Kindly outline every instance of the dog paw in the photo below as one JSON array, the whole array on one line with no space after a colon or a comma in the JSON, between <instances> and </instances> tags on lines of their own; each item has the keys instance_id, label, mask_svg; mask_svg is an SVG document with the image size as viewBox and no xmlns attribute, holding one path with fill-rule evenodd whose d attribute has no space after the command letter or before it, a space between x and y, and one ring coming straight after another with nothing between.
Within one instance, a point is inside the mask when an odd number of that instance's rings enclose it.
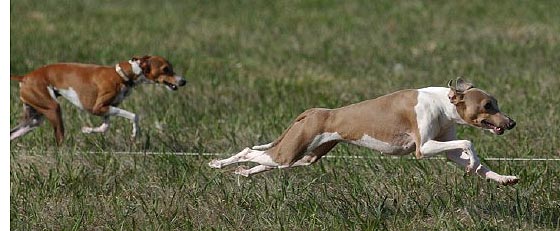
<instances>
[{"instance_id":1,"label":"dog paw","mask_svg":"<svg viewBox=\"0 0 560 231\"><path fill-rule=\"evenodd\" d=\"M247 177L251 174L249 174L249 170L245 168L247 167L242 166L239 166L234 172L234 174L240 175L246 177Z\"/></svg>"},{"instance_id":2,"label":"dog paw","mask_svg":"<svg viewBox=\"0 0 560 231\"><path fill-rule=\"evenodd\" d=\"M131 135L131 139L134 140L138 137L139 137L139 133L140 134L139 130L135 130L137 131L133 131Z\"/></svg>"},{"instance_id":3,"label":"dog paw","mask_svg":"<svg viewBox=\"0 0 560 231\"><path fill-rule=\"evenodd\" d=\"M89 127L82 127L81 129L82 133L84 133L88 134L93 132L93 128Z\"/></svg>"},{"instance_id":4,"label":"dog paw","mask_svg":"<svg viewBox=\"0 0 560 231\"><path fill-rule=\"evenodd\" d=\"M466 174L469 175L474 174L476 172L476 168L474 168L474 166L469 164L466 168Z\"/></svg>"},{"instance_id":5,"label":"dog paw","mask_svg":"<svg viewBox=\"0 0 560 231\"><path fill-rule=\"evenodd\" d=\"M478 170L481 167L480 162L479 160L474 160L476 161L472 162L466 166L466 170L467 174L475 174Z\"/></svg>"},{"instance_id":6,"label":"dog paw","mask_svg":"<svg viewBox=\"0 0 560 231\"><path fill-rule=\"evenodd\" d=\"M208 163L209 167L218 169L222 167L219 161L220 160L212 160L212 161Z\"/></svg>"},{"instance_id":7,"label":"dog paw","mask_svg":"<svg viewBox=\"0 0 560 231\"><path fill-rule=\"evenodd\" d=\"M514 185L518 183L520 179L518 177L514 176L503 176L500 183L505 186Z\"/></svg>"},{"instance_id":8,"label":"dog paw","mask_svg":"<svg viewBox=\"0 0 560 231\"><path fill-rule=\"evenodd\" d=\"M141 130L139 126L134 123L132 129L131 137L133 141L134 140L135 140L136 137L139 137L140 133Z\"/></svg>"}]
</instances>

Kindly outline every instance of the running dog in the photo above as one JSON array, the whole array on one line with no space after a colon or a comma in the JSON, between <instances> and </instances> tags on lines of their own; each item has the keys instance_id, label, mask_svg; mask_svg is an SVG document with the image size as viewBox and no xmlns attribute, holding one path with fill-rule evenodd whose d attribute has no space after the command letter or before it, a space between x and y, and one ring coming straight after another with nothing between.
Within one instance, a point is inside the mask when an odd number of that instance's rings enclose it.
<instances>
[{"instance_id":1,"label":"running dog","mask_svg":"<svg viewBox=\"0 0 560 231\"><path fill-rule=\"evenodd\" d=\"M109 116L118 116L126 118L132 121L132 139L139 134L138 115L117 107L130 93L134 86L143 83L154 83L163 84L170 90L177 90L179 86L184 86L187 82L180 76L175 75L171 64L165 58L158 56L146 56L142 57L134 57L130 60L121 62L113 66L103 66L91 64L69 63L62 63L47 65L35 70L24 76L11 76L11 80L20 81L20 98L23 103L23 114L20 124L11 130L10 135L11 140L24 135L39 126L45 116L54 129L56 144L60 146L64 138L64 129L60 106L56 98L62 96L79 108L95 115L103 117L103 123L98 127L82 127L82 133L103 133L109 128Z\"/></svg>"},{"instance_id":2,"label":"running dog","mask_svg":"<svg viewBox=\"0 0 560 231\"><path fill-rule=\"evenodd\" d=\"M343 142L363 146L389 155L404 155L414 152L417 159L433 156L446 151L447 158L462 167L469 173L476 173L484 178L493 180L504 185L512 185L518 183L519 177L500 175L481 165L471 141L457 139L455 124L465 124L487 130L498 135L515 127L516 122L500 111L497 101L494 97L461 78L457 78L453 86L453 80L449 81L447 88L441 87L402 90L383 96L336 109L313 108L301 113L275 142L245 149L229 158L210 161L209 167L218 168L235 163L248 161L260 164L249 169L240 166L234 173L246 176L273 169L309 165L316 162L337 144Z\"/></svg>"}]
</instances>

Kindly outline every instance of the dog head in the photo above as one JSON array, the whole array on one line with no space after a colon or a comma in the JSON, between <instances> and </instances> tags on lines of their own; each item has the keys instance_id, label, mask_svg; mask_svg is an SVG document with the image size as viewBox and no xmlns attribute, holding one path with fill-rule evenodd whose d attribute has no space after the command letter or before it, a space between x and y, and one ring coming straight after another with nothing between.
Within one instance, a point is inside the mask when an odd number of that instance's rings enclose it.
<instances>
[{"instance_id":1,"label":"dog head","mask_svg":"<svg viewBox=\"0 0 560 231\"><path fill-rule=\"evenodd\" d=\"M134 73L135 78L131 79L136 83L152 83L163 84L170 90L176 90L180 87L185 85L186 81L183 77L176 75L173 69L172 64L162 57L158 56L145 56L141 57L135 56L128 61L131 73Z\"/></svg>"},{"instance_id":2,"label":"dog head","mask_svg":"<svg viewBox=\"0 0 560 231\"><path fill-rule=\"evenodd\" d=\"M453 87L453 80L449 80L448 87L450 88L449 97L451 103L455 105L458 113L465 122L473 126L488 130L495 134L499 135L503 134L505 130L509 130L515 127L516 122L500 111L497 100L492 96L484 91L474 87L472 83L466 81L459 77L458 77Z\"/></svg>"}]
</instances>

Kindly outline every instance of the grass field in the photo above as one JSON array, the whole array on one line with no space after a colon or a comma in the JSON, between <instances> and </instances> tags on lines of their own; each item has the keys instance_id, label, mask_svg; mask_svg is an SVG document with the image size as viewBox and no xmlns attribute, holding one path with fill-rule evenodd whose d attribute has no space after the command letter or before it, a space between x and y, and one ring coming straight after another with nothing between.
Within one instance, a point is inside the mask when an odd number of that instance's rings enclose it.
<instances>
[{"instance_id":1,"label":"grass field","mask_svg":"<svg viewBox=\"0 0 560 231\"><path fill-rule=\"evenodd\" d=\"M337 107L376 97L399 89L446 85L448 79L463 76L498 97L502 110L517 121L518 126L501 137L469 127L459 127L459 136L473 141L480 157L559 158L560 86L560 3L553 1L180 1L17 0L10 2L10 73L24 74L44 64L58 62L80 62L113 65L134 55L155 54L167 57L177 71L188 79L189 84L175 93L154 85L139 86L121 106L140 115L142 136L133 143L129 139L131 124L123 118L113 118L110 130L104 135L86 135L79 132L83 125L98 125L102 119L83 113L63 100L66 140L62 147L54 147L54 135L48 123L24 137L10 143L10 227L14 230L187 230L196 229L243 230L560 230L560 161L525 162L505 161L482 161L496 171L521 177L521 183L512 187L502 187L477 177L465 176L463 170L443 160L379 159L380 153L341 144L331 152L332 156L358 155L371 158L359 159L327 158L309 167L273 171L249 178L233 176L231 168L216 170L208 168L209 156L175 156L172 152L215 153L235 153L246 147L271 141L301 112L310 107ZM17 82L10 82L10 126L16 126L21 112ZM127 152L164 152L160 155L115 154Z\"/></svg>"}]
</instances>

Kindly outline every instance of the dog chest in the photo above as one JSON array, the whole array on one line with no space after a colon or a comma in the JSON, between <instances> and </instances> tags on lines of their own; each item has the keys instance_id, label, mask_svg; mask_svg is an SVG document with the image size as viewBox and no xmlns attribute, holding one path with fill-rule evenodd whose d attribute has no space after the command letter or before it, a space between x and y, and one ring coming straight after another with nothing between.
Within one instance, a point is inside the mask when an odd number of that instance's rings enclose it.
<instances>
[{"instance_id":1,"label":"dog chest","mask_svg":"<svg viewBox=\"0 0 560 231\"><path fill-rule=\"evenodd\" d=\"M125 85L124 84L121 88L120 92L117 94L111 104L112 106L116 106L122 102L128 95L130 95L132 88Z\"/></svg>"}]
</instances>

